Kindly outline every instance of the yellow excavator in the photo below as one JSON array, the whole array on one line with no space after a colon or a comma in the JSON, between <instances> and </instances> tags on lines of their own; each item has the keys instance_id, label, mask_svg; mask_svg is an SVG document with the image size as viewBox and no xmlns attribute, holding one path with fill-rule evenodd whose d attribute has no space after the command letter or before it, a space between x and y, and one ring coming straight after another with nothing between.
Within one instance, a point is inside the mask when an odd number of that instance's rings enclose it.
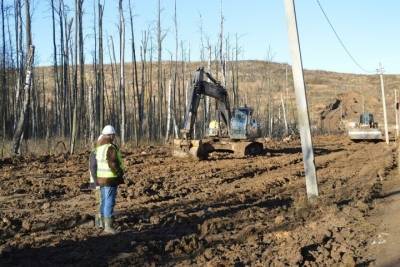
<instances>
[{"instance_id":1,"label":"yellow excavator","mask_svg":"<svg viewBox=\"0 0 400 267\"><path fill-rule=\"evenodd\" d=\"M262 142L255 141L260 135L258 123L252 118L253 110L247 106L235 108L231 112L227 90L207 72L202 68L198 68L194 74L190 90L190 104L185 115L183 129L181 129L182 139L174 139L173 146L173 156L180 157L186 157L190 156L199 159L207 159L210 152L219 151L230 152L239 157L261 154L264 151ZM197 110L202 96L208 96L216 99L218 108L217 113L218 120L211 121L208 131L208 135L202 139L194 139L193 132L197 114ZM205 81L205 76L210 81Z\"/></svg>"}]
</instances>

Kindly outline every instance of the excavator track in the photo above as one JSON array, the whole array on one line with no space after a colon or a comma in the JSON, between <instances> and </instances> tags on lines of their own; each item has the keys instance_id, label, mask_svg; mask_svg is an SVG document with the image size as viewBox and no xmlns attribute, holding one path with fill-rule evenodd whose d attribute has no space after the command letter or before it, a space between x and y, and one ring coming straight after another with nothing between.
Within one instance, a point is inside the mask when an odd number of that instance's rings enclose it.
<instances>
[{"instance_id":1,"label":"excavator track","mask_svg":"<svg viewBox=\"0 0 400 267\"><path fill-rule=\"evenodd\" d=\"M221 138L212 138L214 139L195 140L175 139L173 145L173 151L172 153L174 157L185 158L189 157L194 158L200 160L204 160L208 158L209 154L216 151L219 152L225 152L232 153L234 157L239 158L249 156L254 156L262 154L264 150L262 143L255 141L237 140L233 140Z\"/></svg>"}]
</instances>

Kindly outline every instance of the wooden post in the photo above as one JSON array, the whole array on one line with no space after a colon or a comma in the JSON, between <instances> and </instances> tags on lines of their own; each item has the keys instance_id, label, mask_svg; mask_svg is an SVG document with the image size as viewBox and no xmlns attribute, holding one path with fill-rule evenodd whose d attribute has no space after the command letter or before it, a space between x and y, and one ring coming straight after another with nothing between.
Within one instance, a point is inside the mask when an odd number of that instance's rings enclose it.
<instances>
[{"instance_id":1,"label":"wooden post","mask_svg":"<svg viewBox=\"0 0 400 267\"><path fill-rule=\"evenodd\" d=\"M378 74L379 72L381 88L382 98L383 111L384 119L385 139L387 144L389 144L388 128L387 121L386 103L385 99L385 95L383 77L383 72L384 70L381 63L379 65L379 69L377 69Z\"/></svg>"},{"instance_id":2,"label":"wooden post","mask_svg":"<svg viewBox=\"0 0 400 267\"><path fill-rule=\"evenodd\" d=\"M120 71L119 76L120 74L119 84L120 108L121 116L120 125L121 141L121 145L124 146L126 139L126 109L125 86L125 67L124 69L125 63L125 20L123 10L123 0L119 0L119 6L120 22L119 27L120 49Z\"/></svg>"},{"instance_id":3,"label":"wooden post","mask_svg":"<svg viewBox=\"0 0 400 267\"><path fill-rule=\"evenodd\" d=\"M399 176L400 174L400 141L397 137L396 139L396 143L395 141L397 152L397 165ZM396 115L397 114L399 110L396 109ZM396 104L396 108L398 107L397 102Z\"/></svg>"},{"instance_id":4,"label":"wooden post","mask_svg":"<svg viewBox=\"0 0 400 267\"><path fill-rule=\"evenodd\" d=\"M396 138L398 137L399 133L399 119L398 108L398 104L397 89L395 89L395 97L394 106L396 122Z\"/></svg>"},{"instance_id":5,"label":"wooden post","mask_svg":"<svg viewBox=\"0 0 400 267\"><path fill-rule=\"evenodd\" d=\"M298 34L294 0L284 0L287 20L288 27L289 45L291 53L293 78L294 84L297 108L302 151L305 171L307 195L309 199L318 196L318 187L314 160L314 156L311 135L308 110L306 95L305 90L304 77L302 63L300 46Z\"/></svg>"}]
</instances>

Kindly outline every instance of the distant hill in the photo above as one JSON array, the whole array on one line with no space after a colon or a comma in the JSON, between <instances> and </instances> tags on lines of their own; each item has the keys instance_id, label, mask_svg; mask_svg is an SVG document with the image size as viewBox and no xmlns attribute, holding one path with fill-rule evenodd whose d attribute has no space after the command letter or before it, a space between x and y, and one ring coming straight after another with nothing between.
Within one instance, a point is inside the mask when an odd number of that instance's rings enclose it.
<instances>
[{"instance_id":1,"label":"distant hill","mask_svg":"<svg viewBox=\"0 0 400 267\"><path fill-rule=\"evenodd\" d=\"M321 127L321 122L326 131L336 131L344 128L346 121L358 121L360 113L364 110L372 112L380 125L383 125L383 115L381 97L380 80L378 74L370 75L349 74L317 70L305 70L304 74L311 120L314 127ZM288 83L287 81L288 92L289 120L293 120L294 110L296 107L295 102L291 67L286 64L272 63L261 61L244 61L240 63L240 73L241 89L249 94L247 103L260 109L259 113L265 113L265 103L268 103L268 82L262 82L271 77L271 86L275 105L279 105L280 95L286 96L285 82L286 72L286 68L288 71ZM400 75L384 75L385 90L388 119L388 123L394 125L395 123L395 105L394 101L395 97L395 89L400 90ZM258 106L257 103L263 103Z\"/></svg>"},{"instance_id":2,"label":"distant hill","mask_svg":"<svg viewBox=\"0 0 400 267\"><path fill-rule=\"evenodd\" d=\"M356 121L363 110L373 112L379 124L383 125L383 117L379 75L365 75L331 72L320 70L305 70L305 80L311 121L315 129L323 127L325 131L331 132L343 130L347 121ZM286 106L288 122L295 122L296 112L291 66L286 64L263 61L246 60L238 62L239 72L239 88L240 104L246 104L254 108L255 114L263 124L267 124L268 111L273 112L277 124L279 116L283 120L281 106L281 94ZM395 125L394 96L394 89L400 89L400 75L384 75L385 90L389 124ZM191 73L201 66L207 67L207 63L196 62L186 63L178 62L179 68L179 84L180 88L186 87L189 81ZM53 82L51 77L52 67L39 67L35 69L39 74L37 78L45 77L45 86L48 98L51 98ZM132 64L126 63L127 95L131 94L132 78ZM107 91L111 94L113 82L111 71L111 65L105 65ZM92 84L93 71L91 65L85 66L87 86ZM231 91L231 70L232 62L227 62L227 89ZM156 65L153 61L152 73L153 81L153 93L156 94ZM171 73L169 62L163 62L166 78L166 85ZM216 74L216 64L212 63L211 72L214 77L221 81L221 75ZM185 70L185 81L181 80L181 70ZM118 75L115 75L114 80L117 89L118 83ZM138 64L139 71L138 75L141 76L140 64ZM272 103L273 109L268 107L268 103ZM127 99L129 105L130 95Z\"/></svg>"}]
</instances>

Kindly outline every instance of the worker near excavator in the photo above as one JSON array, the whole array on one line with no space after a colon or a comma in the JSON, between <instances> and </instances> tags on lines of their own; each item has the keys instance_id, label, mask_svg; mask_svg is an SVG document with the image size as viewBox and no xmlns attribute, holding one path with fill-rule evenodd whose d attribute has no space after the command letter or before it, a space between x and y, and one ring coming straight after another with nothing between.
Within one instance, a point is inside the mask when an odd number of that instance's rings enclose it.
<instances>
[{"instance_id":1,"label":"worker near excavator","mask_svg":"<svg viewBox=\"0 0 400 267\"><path fill-rule=\"evenodd\" d=\"M98 186L100 186L101 197L100 206L101 225L104 226L104 232L110 234L115 234L116 232L113 226L113 214L117 193L118 185L123 183L124 170L121 153L118 147L114 143L116 133L114 127L110 125L106 125L103 129L97 143L96 149L95 149L97 169L96 174L96 182Z\"/></svg>"},{"instance_id":2,"label":"worker near excavator","mask_svg":"<svg viewBox=\"0 0 400 267\"><path fill-rule=\"evenodd\" d=\"M95 227L100 229L104 229L104 225L103 220L101 214L101 194L100 187L97 182L97 169L96 150L96 149L97 144L91 152L90 151L89 162L89 170L90 178L89 189L94 190L95 199L97 207L96 206L95 223ZM103 135L100 135L97 140L99 141L102 136Z\"/></svg>"}]
</instances>

